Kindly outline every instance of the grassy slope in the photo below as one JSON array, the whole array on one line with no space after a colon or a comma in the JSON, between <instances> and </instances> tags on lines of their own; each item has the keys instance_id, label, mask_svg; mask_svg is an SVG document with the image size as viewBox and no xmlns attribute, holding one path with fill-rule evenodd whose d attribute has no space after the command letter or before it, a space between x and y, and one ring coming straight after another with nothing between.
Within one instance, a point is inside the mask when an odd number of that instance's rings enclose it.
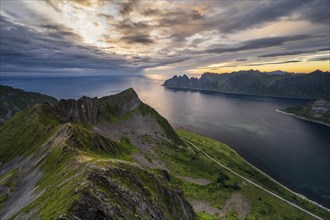
<instances>
[{"instance_id":1,"label":"grassy slope","mask_svg":"<svg viewBox=\"0 0 330 220\"><path fill-rule=\"evenodd\" d=\"M33 106L33 108L24 110L18 113L9 121L4 124L0 127L0 144L1 148L0 161L2 165L6 163L18 155L26 156L36 151L41 145L45 143L45 140L49 139L51 132L55 126L57 126L59 123L55 117L52 116L56 114L50 106L44 104L40 105Z\"/></svg>"},{"instance_id":2,"label":"grassy slope","mask_svg":"<svg viewBox=\"0 0 330 220\"><path fill-rule=\"evenodd\" d=\"M131 161L130 154L136 150L125 137L118 143L89 132L88 126L78 125L73 125L69 128L70 138L64 140L54 147L40 164L44 175L38 183L40 190L46 190L38 199L23 209L20 213L30 211L38 207L36 214L43 219L48 219L58 216L62 213L70 213L72 205L81 196L75 192L86 188L86 175L91 165L96 164L100 166L116 166L118 160L125 161ZM183 189L186 197L206 202L217 208L222 209L230 196L234 193L239 193L249 200L253 207L247 219L309 219L309 216L266 193L248 184L215 164L200 153L188 146L179 146L169 144L158 148L159 155L166 163L171 172L175 176L186 176L209 179L213 182L205 187L174 177L173 182L175 186ZM2 163L7 162L15 157L15 154L25 156L37 151L48 140L55 135L59 129L63 127L53 116L52 110L45 105L39 105L31 110L27 110L18 114L12 119L0 127L1 152L6 152L0 158ZM330 217L329 213L287 191L254 168L241 158L238 154L222 143L182 130L177 130L178 135L189 140L225 165L291 201L295 201L302 207L326 219ZM199 213L200 219L216 219L219 217L209 215L205 213ZM226 218L237 219L237 212L228 212ZM138 110L145 114L155 114L148 108ZM1 179L12 179L7 177L13 175L7 173ZM230 179L222 180L218 177L226 175ZM171 131L167 135L173 135ZM18 146L18 148L11 147Z\"/></svg>"},{"instance_id":3,"label":"grassy slope","mask_svg":"<svg viewBox=\"0 0 330 220\"><path fill-rule=\"evenodd\" d=\"M303 106L292 106L294 107L290 107L285 109L280 110L282 111L300 116L305 118L309 120L313 120L325 123L329 125L330 125L330 115L324 115L324 117L314 117L312 113L309 111Z\"/></svg>"},{"instance_id":4,"label":"grassy slope","mask_svg":"<svg viewBox=\"0 0 330 220\"><path fill-rule=\"evenodd\" d=\"M50 96L44 95L39 93L31 92L25 92L24 90L18 89L13 88L8 86L0 85L0 96L1 100L0 105L0 118L4 120L8 119L6 115L9 114L12 116L15 113L21 110L23 110L35 104L40 103L47 102L53 105L57 103L56 99Z\"/></svg>"},{"instance_id":5,"label":"grassy slope","mask_svg":"<svg viewBox=\"0 0 330 220\"><path fill-rule=\"evenodd\" d=\"M171 198L165 198L163 194L158 194L160 189L170 193L178 190L164 178L163 173L156 170L145 170L133 163L130 154L138 151L125 136L118 143L90 131L87 125L70 123L60 124L54 117L54 112L46 105L39 105L33 108L19 113L1 127L0 133L1 141L0 150L5 153L1 155L1 162L4 164L19 155L23 157L33 154L38 154L45 149L48 151L44 158L37 164L43 174L37 185L37 191L44 192L38 198L14 215L11 219L37 216L41 219L55 219L64 214L69 215L73 212L73 207L84 193L102 192L124 211L128 204L121 204L122 200L114 197L118 196L93 180L92 188L88 179L92 170L106 168L119 173L112 172L112 178L116 181L121 189L128 189L134 192L139 190L146 193L143 197L146 201L153 202L155 206L159 207L169 219L176 219L170 209ZM21 174L15 170L9 171L0 177L0 184L15 189L15 176ZM1 194L0 206L3 206L8 198L8 194ZM121 172L128 176L123 178ZM180 206L175 206L174 209L180 209ZM130 178L134 178L134 182L130 182ZM148 219L151 217L146 215L144 219Z\"/></svg>"},{"instance_id":6,"label":"grassy slope","mask_svg":"<svg viewBox=\"0 0 330 220\"><path fill-rule=\"evenodd\" d=\"M158 150L160 157L165 160L168 167L176 176L188 176L198 178L206 178L214 182L206 186L202 186L179 179L176 179L176 184L182 188L186 196L197 200L204 201L219 209L223 208L227 199L234 193L240 193L245 197L253 204L251 212L247 218L250 219L309 219L311 217L276 198L253 186L244 182L240 179L217 165L202 154L191 147L183 147L179 149L175 147L169 147L161 146ZM302 207L326 219L330 217L330 213L313 204L308 202L289 192L284 188L274 182L268 177L250 165L235 152L226 145L212 139L203 137L187 131L178 129L177 132L179 136L189 140L213 157L225 165L283 197L298 204ZM217 216L210 216L204 213L199 213L200 219L217 219ZM217 179L223 174L227 175L230 179L225 181L225 184ZM235 214L231 212L229 217L235 219ZM238 188L233 186L239 186L239 190Z\"/></svg>"}]
</instances>

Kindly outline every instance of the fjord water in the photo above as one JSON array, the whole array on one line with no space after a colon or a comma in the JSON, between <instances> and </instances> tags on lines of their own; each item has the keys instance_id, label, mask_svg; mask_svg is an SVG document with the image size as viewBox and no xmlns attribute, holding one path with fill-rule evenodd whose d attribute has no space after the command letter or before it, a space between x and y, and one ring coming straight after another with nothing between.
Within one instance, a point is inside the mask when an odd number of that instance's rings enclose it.
<instances>
[{"instance_id":1,"label":"fjord water","mask_svg":"<svg viewBox=\"0 0 330 220\"><path fill-rule=\"evenodd\" d=\"M9 77L1 76L1 83L26 90L38 92L53 96L59 99L64 98L78 98L82 96L99 97L117 93L130 87L134 88L144 102L150 105L170 121L172 125L189 129L202 135L214 138L229 145L251 163L291 189L329 208L330 207L330 127L302 120L277 112L278 109L306 102L305 100L262 97L242 95L232 95L208 92L197 92L167 89L161 86L162 81L150 79L142 76L119 76L67 77Z\"/></svg>"}]
</instances>

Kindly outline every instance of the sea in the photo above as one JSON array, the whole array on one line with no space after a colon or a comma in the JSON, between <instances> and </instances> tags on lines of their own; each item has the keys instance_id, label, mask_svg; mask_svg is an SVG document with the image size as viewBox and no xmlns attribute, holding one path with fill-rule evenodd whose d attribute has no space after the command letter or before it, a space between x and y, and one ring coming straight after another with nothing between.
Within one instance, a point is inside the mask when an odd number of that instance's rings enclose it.
<instances>
[{"instance_id":1,"label":"sea","mask_svg":"<svg viewBox=\"0 0 330 220\"><path fill-rule=\"evenodd\" d=\"M247 95L237 95L212 92L205 92L169 89L161 86L164 80L138 75L136 76L74 76L70 77L60 76L45 77L37 76L1 76L0 83L29 91L37 92L49 95L59 99L80 98L81 96L100 97L117 93L131 87L137 92L141 100L154 108L174 126L188 129L199 134L216 139L230 146L249 162L275 179L290 189L330 209L330 127L312 122L299 119L276 111L275 110L305 103L309 100L266 97Z\"/></svg>"}]
</instances>

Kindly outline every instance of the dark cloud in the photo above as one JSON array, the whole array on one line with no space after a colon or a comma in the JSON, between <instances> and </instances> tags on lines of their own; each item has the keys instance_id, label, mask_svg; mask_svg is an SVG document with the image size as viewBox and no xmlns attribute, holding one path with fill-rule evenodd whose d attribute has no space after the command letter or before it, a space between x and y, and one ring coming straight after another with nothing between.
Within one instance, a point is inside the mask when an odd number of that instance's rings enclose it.
<instances>
[{"instance_id":1,"label":"dark cloud","mask_svg":"<svg viewBox=\"0 0 330 220\"><path fill-rule=\"evenodd\" d=\"M124 16L128 16L134 9L134 7L136 7L138 3L138 0L134 0L126 1L128 0L123 0L120 6L120 8L119 12Z\"/></svg>"},{"instance_id":2,"label":"dark cloud","mask_svg":"<svg viewBox=\"0 0 330 220\"><path fill-rule=\"evenodd\" d=\"M330 60L330 55L326 56L321 56L312 58L307 61L326 61Z\"/></svg>"},{"instance_id":3,"label":"dark cloud","mask_svg":"<svg viewBox=\"0 0 330 220\"><path fill-rule=\"evenodd\" d=\"M330 22L330 1L328 0L321 0L317 1L313 0L315 1L310 1L302 7L299 11L300 14L299 19L304 20L306 20L313 23L319 23L324 24L328 26Z\"/></svg>"},{"instance_id":4,"label":"dark cloud","mask_svg":"<svg viewBox=\"0 0 330 220\"><path fill-rule=\"evenodd\" d=\"M303 61L297 60L289 60L285 61L275 62L259 63L252 63L244 66L260 66L274 64L283 64L294 63L298 63Z\"/></svg>"},{"instance_id":5,"label":"dark cloud","mask_svg":"<svg viewBox=\"0 0 330 220\"><path fill-rule=\"evenodd\" d=\"M219 53L234 52L238 52L247 50L251 50L260 49L282 45L288 42L294 41L296 41L294 42L314 37L311 35L292 35L288 36L272 37L266 38L262 38L246 41L243 42L237 45L232 45L228 47L227 45L222 45L215 47L217 48L212 48L205 51L203 52L206 53Z\"/></svg>"},{"instance_id":6,"label":"dark cloud","mask_svg":"<svg viewBox=\"0 0 330 220\"><path fill-rule=\"evenodd\" d=\"M307 50L303 51L287 51L274 53L264 54L257 57L277 57L282 56L293 55L297 55L309 53L316 52L315 50Z\"/></svg>"},{"instance_id":7,"label":"dark cloud","mask_svg":"<svg viewBox=\"0 0 330 220\"><path fill-rule=\"evenodd\" d=\"M52 25L47 25L41 26L39 30L16 24L10 21L6 17L2 16L0 18L0 24L1 42L0 57L1 71L4 72L21 70L28 71L38 71L38 69L48 70L59 69L88 69L112 71L118 70L129 71L133 69L126 66L126 62L118 57L112 56L101 51L94 47L86 46L81 42L79 42L79 37L62 26Z\"/></svg>"},{"instance_id":8,"label":"dark cloud","mask_svg":"<svg viewBox=\"0 0 330 220\"><path fill-rule=\"evenodd\" d=\"M276 57L292 55L298 55L303 54L316 53L322 51L328 51L330 48L319 48L321 49L305 50L289 51L285 51L272 53L264 54L257 57L263 58L272 57Z\"/></svg>"},{"instance_id":9,"label":"dark cloud","mask_svg":"<svg viewBox=\"0 0 330 220\"><path fill-rule=\"evenodd\" d=\"M130 36L126 36L121 38L121 40L129 44L139 43L142 44L150 44L154 42L150 37L151 36L145 35L134 35Z\"/></svg>"},{"instance_id":10,"label":"dark cloud","mask_svg":"<svg viewBox=\"0 0 330 220\"><path fill-rule=\"evenodd\" d=\"M326 0L292 0L288 1L276 0L271 1L253 1L253 5L250 1L232 1L226 5L226 10L209 17L204 25L206 27L216 27L220 32L227 33L231 33L262 26L263 25L277 21L284 18L291 19L298 14L297 20L304 20L315 23L329 24L330 14L329 15L330 5L330 1ZM220 6L223 1L220 1Z\"/></svg>"},{"instance_id":11,"label":"dark cloud","mask_svg":"<svg viewBox=\"0 0 330 220\"><path fill-rule=\"evenodd\" d=\"M330 47L326 48L322 48L317 51L330 51Z\"/></svg>"},{"instance_id":12,"label":"dark cloud","mask_svg":"<svg viewBox=\"0 0 330 220\"><path fill-rule=\"evenodd\" d=\"M238 59L235 61L246 61L248 59Z\"/></svg>"}]
</instances>

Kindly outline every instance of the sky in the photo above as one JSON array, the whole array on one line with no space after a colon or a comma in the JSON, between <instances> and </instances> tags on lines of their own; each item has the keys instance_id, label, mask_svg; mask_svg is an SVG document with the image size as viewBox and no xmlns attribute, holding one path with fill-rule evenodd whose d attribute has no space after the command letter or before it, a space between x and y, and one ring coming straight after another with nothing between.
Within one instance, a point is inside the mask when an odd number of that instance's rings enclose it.
<instances>
[{"instance_id":1,"label":"sky","mask_svg":"<svg viewBox=\"0 0 330 220\"><path fill-rule=\"evenodd\" d=\"M330 12L330 0L203 0L133 0L129 1L115 0L0 0L0 74L5 75L33 74L48 75L117 75L140 74L150 75L183 74L198 75L205 72L213 72L220 73L251 69L258 69L262 71L270 71L281 70L290 72L307 73L319 69L325 71L330 71Z\"/></svg>"}]
</instances>

